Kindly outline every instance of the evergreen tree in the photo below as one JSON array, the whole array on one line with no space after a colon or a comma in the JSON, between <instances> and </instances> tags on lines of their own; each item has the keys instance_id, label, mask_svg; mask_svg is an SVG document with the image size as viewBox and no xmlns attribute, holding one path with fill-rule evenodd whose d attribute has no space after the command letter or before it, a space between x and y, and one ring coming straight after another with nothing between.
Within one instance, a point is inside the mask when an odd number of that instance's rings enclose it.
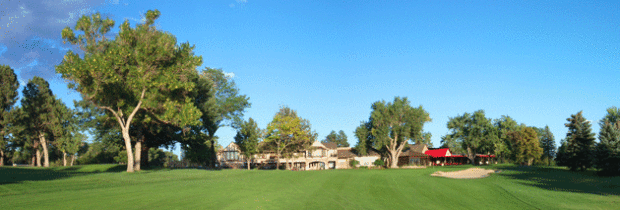
<instances>
[{"instance_id":1,"label":"evergreen tree","mask_svg":"<svg viewBox=\"0 0 620 210\"><path fill-rule=\"evenodd\" d=\"M620 112L617 107L612 107L607 110L607 115L600 121L601 129L599 134L599 138L600 142L596 146L596 166L600 171L601 174L610 175L620 175ZM615 120L617 121L610 121Z\"/></svg>"},{"instance_id":2,"label":"evergreen tree","mask_svg":"<svg viewBox=\"0 0 620 210\"><path fill-rule=\"evenodd\" d=\"M568 167L572 170L582 170L584 171L592 166L594 159L594 147L595 135L592 131L590 122L585 119L582 115L582 111L581 111L567 119L568 123L564 125L569 128L566 138L567 143L566 147Z\"/></svg>"},{"instance_id":3,"label":"evergreen tree","mask_svg":"<svg viewBox=\"0 0 620 210\"><path fill-rule=\"evenodd\" d=\"M4 65L0 65L0 166L3 166L4 164L5 151L7 148L9 137L9 124L14 123L11 119L11 112L13 105L17 102L19 83L13 69L8 66Z\"/></svg>"},{"instance_id":4,"label":"evergreen tree","mask_svg":"<svg viewBox=\"0 0 620 210\"><path fill-rule=\"evenodd\" d=\"M39 144L42 149L44 162L43 167L49 167L49 154L48 147L55 136L60 136L60 132L62 132L62 126L61 122L62 116L62 107L65 106L60 100L55 99L47 81L39 77L36 76L29 81L23 91L22 108L23 112L19 119L23 129L25 129L26 135L33 135L35 138L34 147L37 153L37 160L41 157L37 148Z\"/></svg>"},{"instance_id":5,"label":"evergreen tree","mask_svg":"<svg viewBox=\"0 0 620 210\"><path fill-rule=\"evenodd\" d=\"M550 130L548 126L544 126L546 127L542 130L541 134L543 135L539 136L540 140L540 146L542 147L543 151L543 157L542 155L543 160L547 159L548 166L552 165L551 164L551 160L553 160L556 154L556 147L554 137Z\"/></svg>"},{"instance_id":6,"label":"evergreen tree","mask_svg":"<svg viewBox=\"0 0 620 210\"><path fill-rule=\"evenodd\" d=\"M338 147L347 147L349 146L348 139L344 131L342 130L340 130L337 134L337 132L332 130L325 138L323 141L320 142L325 143L336 143Z\"/></svg>"},{"instance_id":7,"label":"evergreen tree","mask_svg":"<svg viewBox=\"0 0 620 210\"><path fill-rule=\"evenodd\" d=\"M560 143L560 147L558 147L558 149L555 160L557 165L560 166L568 166L568 159L567 148L567 144L565 139L562 139Z\"/></svg>"}]
</instances>

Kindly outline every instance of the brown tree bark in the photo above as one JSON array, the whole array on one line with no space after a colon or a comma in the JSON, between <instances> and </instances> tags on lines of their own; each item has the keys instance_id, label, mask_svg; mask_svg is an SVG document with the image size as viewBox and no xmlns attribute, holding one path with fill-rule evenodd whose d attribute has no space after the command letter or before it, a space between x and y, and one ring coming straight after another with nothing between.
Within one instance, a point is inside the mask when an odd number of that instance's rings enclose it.
<instances>
[{"instance_id":1,"label":"brown tree bark","mask_svg":"<svg viewBox=\"0 0 620 210\"><path fill-rule=\"evenodd\" d=\"M142 146L142 140L137 140L135 146L135 163L134 170L139 171L141 170L141 164Z\"/></svg>"},{"instance_id":2,"label":"brown tree bark","mask_svg":"<svg viewBox=\"0 0 620 210\"><path fill-rule=\"evenodd\" d=\"M246 158L247 160L247 169L250 170L251 170L250 167L250 163L251 159L250 158Z\"/></svg>"},{"instance_id":3,"label":"brown tree bark","mask_svg":"<svg viewBox=\"0 0 620 210\"><path fill-rule=\"evenodd\" d=\"M40 138L41 145L43 149L44 167L49 167L49 155L48 151L47 144L45 137L43 133L40 133L39 136L39 140Z\"/></svg>"},{"instance_id":4,"label":"brown tree bark","mask_svg":"<svg viewBox=\"0 0 620 210\"><path fill-rule=\"evenodd\" d=\"M0 166L4 166L4 153L1 149L0 152Z\"/></svg>"},{"instance_id":5,"label":"brown tree bark","mask_svg":"<svg viewBox=\"0 0 620 210\"><path fill-rule=\"evenodd\" d=\"M40 150L37 149L36 152L36 157L37 167L41 167L42 166L41 163L41 154Z\"/></svg>"},{"instance_id":6,"label":"brown tree bark","mask_svg":"<svg viewBox=\"0 0 620 210\"><path fill-rule=\"evenodd\" d=\"M31 161L30 166L34 167L35 165L35 155L32 155L31 157Z\"/></svg>"},{"instance_id":7,"label":"brown tree bark","mask_svg":"<svg viewBox=\"0 0 620 210\"><path fill-rule=\"evenodd\" d=\"M67 163L66 154L67 156L66 152L63 152L63 166L67 166Z\"/></svg>"},{"instance_id":8,"label":"brown tree bark","mask_svg":"<svg viewBox=\"0 0 620 210\"><path fill-rule=\"evenodd\" d=\"M71 159L70 166L73 166L74 164L75 159L75 155L71 155Z\"/></svg>"}]
</instances>

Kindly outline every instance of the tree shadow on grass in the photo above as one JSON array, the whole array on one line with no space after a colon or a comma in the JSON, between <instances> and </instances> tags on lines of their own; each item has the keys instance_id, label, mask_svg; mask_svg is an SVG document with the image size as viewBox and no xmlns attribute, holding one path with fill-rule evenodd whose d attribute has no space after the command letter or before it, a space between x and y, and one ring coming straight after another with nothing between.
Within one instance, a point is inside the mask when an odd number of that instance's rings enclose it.
<instances>
[{"instance_id":1,"label":"tree shadow on grass","mask_svg":"<svg viewBox=\"0 0 620 210\"><path fill-rule=\"evenodd\" d=\"M515 172L513 173L499 173L498 175L513 179L521 180L523 185L528 185L554 191L559 191L583 193L602 195L620 195L620 177L614 177L598 176L595 171L576 172L561 168L545 167L502 166L498 166L497 169Z\"/></svg>"},{"instance_id":2,"label":"tree shadow on grass","mask_svg":"<svg viewBox=\"0 0 620 210\"><path fill-rule=\"evenodd\" d=\"M99 173L118 172L122 172L126 170L126 165L113 165L115 166L101 167L83 166L61 167L44 168L26 167L0 167L0 185L23 182L26 181L40 181L53 180L86 175Z\"/></svg>"}]
</instances>

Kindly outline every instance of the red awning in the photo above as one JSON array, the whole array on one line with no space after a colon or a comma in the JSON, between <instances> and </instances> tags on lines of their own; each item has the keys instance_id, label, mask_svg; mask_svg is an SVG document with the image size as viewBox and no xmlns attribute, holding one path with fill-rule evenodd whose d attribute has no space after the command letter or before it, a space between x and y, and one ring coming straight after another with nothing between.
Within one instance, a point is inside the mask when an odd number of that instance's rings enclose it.
<instances>
[{"instance_id":1,"label":"red awning","mask_svg":"<svg viewBox=\"0 0 620 210\"><path fill-rule=\"evenodd\" d=\"M446 157L446 153L450 150L447 148L445 148L443 149L428 150L424 153L426 154L433 157Z\"/></svg>"},{"instance_id":2,"label":"red awning","mask_svg":"<svg viewBox=\"0 0 620 210\"><path fill-rule=\"evenodd\" d=\"M476 155L479 157L487 157L485 158L491 157L495 157L495 155Z\"/></svg>"}]
</instances>

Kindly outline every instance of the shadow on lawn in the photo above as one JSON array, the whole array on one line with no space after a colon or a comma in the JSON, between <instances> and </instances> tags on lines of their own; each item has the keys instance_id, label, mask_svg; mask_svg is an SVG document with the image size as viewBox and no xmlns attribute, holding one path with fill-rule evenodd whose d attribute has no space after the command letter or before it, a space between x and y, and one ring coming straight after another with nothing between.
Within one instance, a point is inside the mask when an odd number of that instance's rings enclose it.
<instances>
[{"instance_id":1,"label":"shadow on lawn","mask_svg":"<svg viewBox=\"0 0 620 210\"><path fill-rule=\"evenodd\" d=\"M23 182L26 181L40 181L60 179L71 177L80 176L91 174L113 172L122 172L126 170L126 165L116 165L111 167L86 168L84 171L85 166L77 166L62 168L46 168L24 167L0 167L0 185Z\"/></svg>"},{"instance_id":2,"label":"shadow on lawn","mask_svg":"<svg viewBox=\"0 0 620 210\"><path fill-rule=\"evenodd\" d=\"M505 177L524 181L523 184L537 187L549 190L595 194L602 195L620 195L620 177L613 177L597 176L595 171L575 172L560 168L538 167L508 166L499 166L498 169L512 171L516 173L501 173L497 174Z\"/></svg>"}]
</instances>

